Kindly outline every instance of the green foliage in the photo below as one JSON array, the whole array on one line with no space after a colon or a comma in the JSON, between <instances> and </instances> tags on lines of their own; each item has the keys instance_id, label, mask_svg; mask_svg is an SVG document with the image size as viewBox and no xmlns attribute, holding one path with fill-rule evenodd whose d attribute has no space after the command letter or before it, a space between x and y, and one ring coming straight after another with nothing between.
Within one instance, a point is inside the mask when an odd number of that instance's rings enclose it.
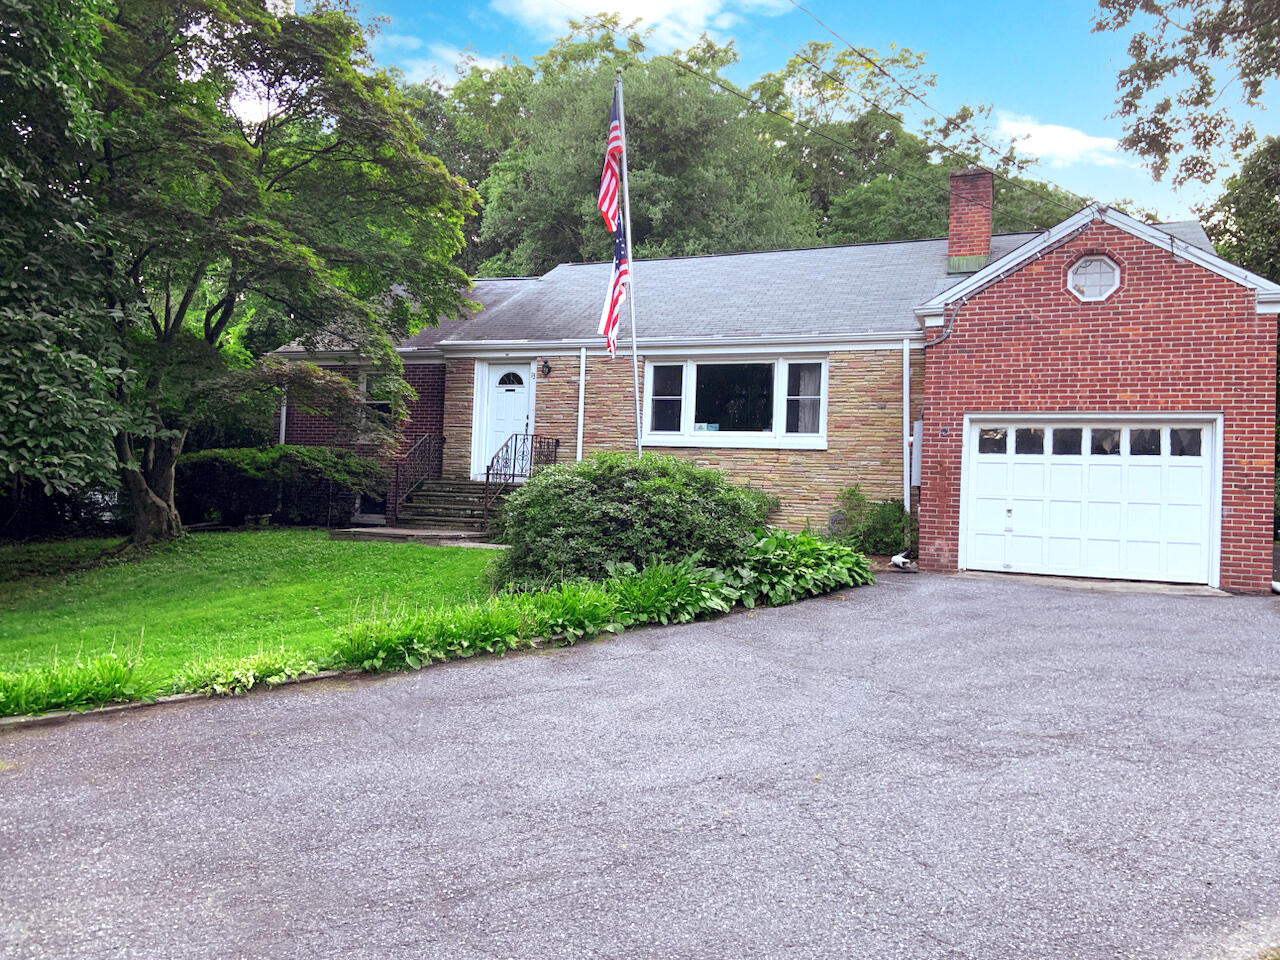
<instances>
[{"instance_id":1,"label":"green foliage","mask_svg":"<svg viewBox=\"0 0 1280 960\"><path fill-rule=\"evenodd\" d=\"M177 469L177 504L186 522L215 518L235 526L244 523L246 516L273 514L291 523L326 524L331 503L344 504L347 515L358 493L380 494L385 492L388 473L385 464L341 449L309 446L278 445L265 448L239 448L207 450L181 456Z\"/></svg>"},{"instance_id":2,"label":"green foliage","mask_svg":"<svg viewBox=\"0 0 1280 960\"><path fill-rule=\"evenodd\" d=\"M884 556L895 554L915 546L915 519L904 510L902 501L897 499L875 502L868 500L856 484L839 492L829 526L830 535L838 541L868 554Z\"/></svg>"},{"instance_id":3,"label":"green foliage","mask_svg":"<svg viewBox=\"0 0 1280 960\"><path fill-rule=\"evenodd\" d=\"M875 582L867 557L850 547L823 540L805 532L797 533L774 530L760 533L745 562L729 573L729 579L740 592L740 602L749 607L759 604L777 606L842 588L865 585Z\"/></svg>"},{"instance_id":4,"label":"green foliage","mask_svg":"<svg viewBox=\"0 0 1280 960\"><path fill-rule=\"evenodd\" d=\"M638 566L650 560L674 562L699 551L706 566L728 568L741 559L754 540L752 531L764 523L777 501L756 490L731 483L718 471L699 467L683 458L649 454L641 458L621 453L599 453L578 463L558 465L541 471L508 498L498 523L503 541L511 546L495 561L495 581L526 588L578 578L598 580L607 576L610 563L628 563Z\"/></svg>"},{"instance_id":5,"label":"green foliage","mask_svg":"<svg viewBox=\"0 0 1280 960\"><path fill-rule=\"evenodd\" d=\"M601 125L607 117L616 68L625 70L631 196L639 198L631 214L636 256L653 257L814 245L817 241L812 211L789 170L743 117L743 101L664 58L642 60L634 43L623 40L616 16L604 18L609 27L583 26L538 59L533 70L517 62L464 79L457 94L460 111L477 111L472 134L501 147L480 188L485 200L480 245L487 258L479 270L483 275L540 274L561 263L611 257L611 240L601 226L590 185L598 181L603 145ZM702 74L714 76L737 60L733 50L706 42L685 56ZM495 101L474 95L478 90L505 88L512 97Z\"/></svg>"},{"instance_id":6,"label":"green foliage","mask_svg":"<svg viewBox=\"0 0 1280 960\"><path fill-rule=\"evenodd\" d=\"M245 694L257 684L275 686L298 677L317 673L321 669L316 662L288 649L282 647L273 651L265 651L239 658L213 658L186 663L166 684L166 693L199 693L208 696L232 696Z\"/></svg>"},{"instance_id":7,"label":"green foliage","mask_svg":"<svg viewBox=\"0 0 1280 960\"><path fill-rule=\"evenodd\" d=\"M610 564L607 587L617 600L617 620L627 626L643 623L684 623L702 616L728 612L742 595L724 571L700 566L701 555L697 554L677 562L651 562L638 571L632 564Z\"/></svg>"},{"instance_id":8,"label":"green foliage","mask_svg":"<svg viewBox=\"0 0 1280 960\"><path fill-rule=\"evenodd\" d=\"M1245 159L1240 173L1227 179L1223 193L1214 204L1201 212L1206 214L1206 229L1219 254L1237 264L1276 282L1280 282L1280 193L1280 137L1267 137Z\"/></svg>"},{"instance_id":9,"label":"green foliage","mask_svg":"<svg viewBox=\"0 0 1280 960\"><path fill-rule=\"evenodd\" d=\"M80 710L120 702L152 699L157 695L159 687L153 677L142 669L139 659L133 654L123 656L113 651L87 660L33 666L26 669L0 673L0 716L31 714L57 710Z\"/></svg>"},{"instance_id":10,"label":"green foliage","mask_svg":"<svg viewBox=\"0 0 1280 960\"><path fill-rule=\"evenodd\" d=\"M1203 0L1100 0L1094 26L1095 32L1131 30L1127 51L1130 61L1118 74L1118 112L1125 122L1125 134L1119 145L1141 156L1159 180L1176 160L1172 179L1175 186L1190 181L1213 182L1225 156L1238 155L1256 140L1255 126L1238 107L1263 108L1267 86L1280 75L1280 10L1274 0L1238 3Z\"/></svg>"}]
</instances>

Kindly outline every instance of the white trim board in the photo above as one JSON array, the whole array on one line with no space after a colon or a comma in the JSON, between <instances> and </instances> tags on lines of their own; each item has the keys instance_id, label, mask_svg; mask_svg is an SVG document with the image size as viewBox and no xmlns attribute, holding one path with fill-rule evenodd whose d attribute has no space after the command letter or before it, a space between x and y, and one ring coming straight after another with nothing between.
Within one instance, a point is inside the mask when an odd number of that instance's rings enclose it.
<instances>
[{"instance_id":1,"label":"white trim board","mask_svg":"<svg viewBox=\"0 0 1280 960\"><path fill-rule=\"evenodd\" d=\"M1231 263L1215 254L1201 249L1112 208L1091 204L1025 244L915 308L916 315L931 326L931 318L940 316L949 304L972 296L1009 272L1020 267L1069 234L1094 222L1106 223L1227 279L1258 292L1258 313L1280 313L1280 286Z\"/></svg>"}]
</instances>

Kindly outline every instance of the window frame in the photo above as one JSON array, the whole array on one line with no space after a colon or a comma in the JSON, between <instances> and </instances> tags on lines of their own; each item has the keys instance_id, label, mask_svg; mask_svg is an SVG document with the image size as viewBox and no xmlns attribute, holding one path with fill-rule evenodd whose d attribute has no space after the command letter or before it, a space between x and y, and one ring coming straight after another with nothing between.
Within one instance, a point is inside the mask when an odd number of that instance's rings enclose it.
<instances>
[{"instance_id":1,"label":"window frame","mask_svg":"<svg viewBox=\"0 0 1280 960\"><path fill-rule=\"evenodd\" d=\"M1078 300L1085 303L1096 303L1105 301L1119 289L1122 283L1122 271L1120 265L1108 255L1094 253L1081 256L1069 266L1066 276L1066 286L1069 292ZM1114 271L1114 281L1110 287L1100 295L1092 296L1087 296L1078 291L1074 286L1073 279L1076 271L1092 261L1102 261L1110 265Z\"/></svg>"},{"instance_id":2,"label":"window frame","mask_svg":"<svg viewBox=\"0 0 1280 960\"><path fill-rule=\"evenodd\" d=\"M828 389L829 372L827 355L799 354L745 354L741 355L659 358L645 359L642 440L646 447L716 447L750 449L827 449ZM773 366L773 429L764 432L696 431L694 427L698 366L703 365L739 365L766 364ZM817 433L787 433L785 429L788 394L787 370L790 363L820 364L819 429ZM681 389L681 418L679 432L652 430L654 367L676 366L683 367Z\"/></svg>"}]
</instances>

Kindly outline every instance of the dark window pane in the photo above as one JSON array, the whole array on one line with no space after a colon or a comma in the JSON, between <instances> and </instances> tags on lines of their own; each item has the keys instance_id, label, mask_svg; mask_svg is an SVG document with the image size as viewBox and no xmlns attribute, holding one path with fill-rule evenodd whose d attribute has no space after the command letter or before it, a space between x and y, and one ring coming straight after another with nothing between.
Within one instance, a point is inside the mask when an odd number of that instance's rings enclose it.
<instances>
[{"instance_id":1,"label":"dark window pane","mask_svg":"<svg viewBox=\"0 0 1280 960\"><path fill-rule=\"evenodd\" d=\"M524 381L520 375L514 372L507 372L501 376L498 382L499 386L516 386L523 385Z\"/></svg>"},{"instance_id":2,"label":"dark window pane","mask_svg":"<svg viewBox=\"0 0 1280 960\"><path fill-rule=\"evenodd\" d=\"M979 453L994 453L1001 454L1006 452L1006 428L988 428L980 430L979 439Z\"/></svg>"},{"instance_id":3,"label":"dark window pane","mask_svg":"<svg viewBox=\"0 0 1280 960\"><path fill-rule=\"evenodd\" d=\"M1054 428L1052 436L1052 452L1056 455L1080 455L1082 448L1082 428Z\"/></svg>"},{"instance_id":4,"label":"dark window pane","mask_svg":"<svg viewBox=\"0 0 1280 960\"><path fill-rule=\"evenodd\" d=\"M679 432L681 425L681 400L677 398L655 398L653 402L651 430L666 432Z\"/></svg>"},{"instance_id":5,"label":"dark window pane","mask_svg":"<svg viewBox=\"0 0 1280 960\"><path fill-rule=\"evenodd\" d=\"M1044 454L1044 428L1017 428L1015 432L1015 454Z\"/></svg>"},{"instance_id":6,"label":"dark window pane","mask_svg":"<svg viewBox=\"0 0 1280 960\"><path fill-rule=\"evenodd\" d=\"M819 397L821 388L821 363L789 363L787 368L788 374L788 397Z\"/></svg>"},{"instance_id":7,"label":"dark window pane","mask_svg":"<svg viewBox=\"0 0 1280 960\"><path fill-rule=\"evenodd\" d=\"M1171 428L1170 433L1170 452L1172 456L1201 456L1201 435L1202 431L1198 428Z\"/></svg>"},{"instance_id":8,"label":"dark window pane","mask_svg":"<svg viewBox=\"0 0 1280 960\"><path fill-rule=\"evenodd\" d=\"M1159 456L1161 452L1161 430L1157 429L1130 429L1130 454L1137 456Z\"/></svg>"},{"instance_id":9,"label":"dark window pane","mask_svg":"<svg viewBox=\"0 0 1280 960\"><path fill-rule=\"evenodd\" d=\"M653 367L653 387L652 396L657 397L680 397L682 390L682 377L684 368L680 365L664 365Z\"/></svg>"},{"instance_id":10,"label":"dark window pane","mask_svg":"<svg viewBox=\"0 0 1280 960\"><path fill-rule=\"evenodd\" d=\"M787 403L787 416L786 433L815 434L819 432L820 398L788 398Z\"/></svg>"},{"instance_id":11,"label":"dark window pane","mask_svg":"<svg viewBox=\"0 0 1280 960\"><path fill-rule=\"evenodd\" d=\"M1118 455L1120 451L1120 431L1116 429L1110 429L1092 428L1091 433L1091 454L1098 455Z\"/></svg>"},{"instance_id":12,"label":"dark window pane","mask_svg":"<svg viewBox=\"0 0 1280 960\"><path fill-rule=\"evenodd\" d=\"M742 432L764 432L772 429L774 371L772 364L699 364L697 368L695 399L695 429Z\"/></svg>"}]
</instances>

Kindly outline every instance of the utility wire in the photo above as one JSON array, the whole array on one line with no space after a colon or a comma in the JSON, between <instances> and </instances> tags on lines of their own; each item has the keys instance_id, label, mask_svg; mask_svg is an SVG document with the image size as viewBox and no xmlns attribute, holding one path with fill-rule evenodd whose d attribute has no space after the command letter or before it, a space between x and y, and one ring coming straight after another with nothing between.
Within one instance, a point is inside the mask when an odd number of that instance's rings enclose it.
<instances>
[{"instance_id":1,"label":"utility wire","mask_svg":"<svg viewBox=\"0 0 1280 960\"><path fill-rule=\"evenodd\" d=\"M945 122L953 122L951 118L931 105L923 96L905 85L881 64L853 45L804 6L796 0L788 0L794 7L805 14L852 53L895 85L905 94L918 102ZM873 101L848 86L798 51L796 56L823 72L831 79L875 106ZM969 131L971 140L997 156L1003 155L1004 151L982 139L976 132ZM994 170L995 176L1015 187L1034 194L1028 187ZM1056 184L1049 184L1083 204L1088 203L1084 198ZM1077 210L1049 196L1050 201L1071 213ZM939 147L960 156L950 147L943 144ZM921 135L927 142L931 141Z\"/></svg>"}]
</instances>

